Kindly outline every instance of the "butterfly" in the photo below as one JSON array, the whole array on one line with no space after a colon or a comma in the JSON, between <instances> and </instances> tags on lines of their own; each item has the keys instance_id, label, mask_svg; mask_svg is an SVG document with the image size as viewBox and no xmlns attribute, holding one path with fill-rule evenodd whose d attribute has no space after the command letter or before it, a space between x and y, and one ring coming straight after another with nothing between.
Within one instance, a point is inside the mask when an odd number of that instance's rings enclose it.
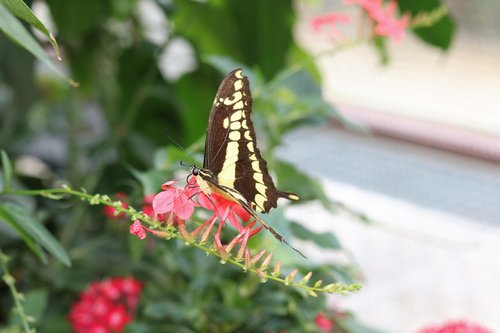
<instances>
[{"instance_id":1,"label":"butterfly","mask_svg":"<svg viewBox=\"0 0 500 333\"><path fill-rule=\"evenodd\" d=\"M251 117L252 107L252 100L248 78L242 74L242 69L236 69L227 75L221 83L214 100L210 114L206 134L203 168L191 166L191 173L196 179L201 191L206 194L217 193L227 199L238 203L256 220L276 237L280 241L288 244L284 238L275 230L259 217L258 212L267 213L273 208L277 207L277 202L280 197L295 201L299 199L298 195L278 190L269 174L267 163L263 158L257 146L256 137Z\"/></svg>"}]
</instances>

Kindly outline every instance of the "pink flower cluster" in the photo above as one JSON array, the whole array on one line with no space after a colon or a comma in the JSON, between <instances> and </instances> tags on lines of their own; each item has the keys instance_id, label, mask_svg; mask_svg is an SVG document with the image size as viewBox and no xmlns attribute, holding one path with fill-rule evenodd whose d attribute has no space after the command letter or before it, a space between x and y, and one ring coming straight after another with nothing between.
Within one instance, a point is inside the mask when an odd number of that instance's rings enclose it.
<instances>
[{"instance_id":1,"label":"pink flower cluster","mask_svg":"<svg viewBox=\"0 0 500 333\"><path fill-rule=\"evenodd\" d=\"M357 4L368 14L375 24L374 31L375 34L381 36L388 37L397 42L398 42L403 38L405 30L408 27L410 19L408 15L403 15L400 19L396 18L395 13L397 7L397 3L395 0L391 0L387 5L384 5L382 0L344 0L344 4ZM319 16L311 20L311 26L314 32L321 32L322 26L330 25L335 38L340 39L345 39L335 26L337 23L346 24L350 23L350 17L340 13L330 13L330 14Z\"/></svg>"},{"instance_id":2,"label":"pink flower cluster","mask_svg":"<svg viewBox=\"0 0 500 333\"><path fill-rule=\"evenodd\" d=\"M251 237L262 229L262 226L252 229L256 222L254 222L243 225L241 221L248 222L251 218L250 214L236 202L227 199L216 193L212 193L208 195L201 190L194 177L190 177L187 184L183 189L174 187L175 181L169 181L162 185L163 191L157 194L152 201L152 205L155 215L164 220L173 220L175 224L183 226L185 222L193 215L195 207L201 207L213 212L212 216L203 224L198 229L200 231L209 225L213 225L218 219L220 220L218 232L215 235L217 240L220 234L223 225L227 220L240 233L244 233ZM196 196L197 201L193 200ZM195 229L194 234L198 233Z\"/></svg>"},{"instance_id":3,"label":"pink flower cluster","mask_svg":"<svg viewBox=\"0 0 500 333\"><path fill-rule=\"evenodd\" d=\"M457 321L452 321L440 326L432 326L426 327L418 331L418 333L493 333L493 331L479 325L462 320Z\"/></svg>"},{"instance_id":4,"label":"pink flower cluster","mask_svg":"<svg viewBox=\"0 0 500 333\"><path fill-rule=\"evenodd\" d=\"M85 291L81 293L80 298L72 307L68 318L75 333L116 333L123 332L126 325L132 321L139 299L142 289L142 284L133 278L116 277L97 282L92 283Z\"/></svg>"}]
</instances>

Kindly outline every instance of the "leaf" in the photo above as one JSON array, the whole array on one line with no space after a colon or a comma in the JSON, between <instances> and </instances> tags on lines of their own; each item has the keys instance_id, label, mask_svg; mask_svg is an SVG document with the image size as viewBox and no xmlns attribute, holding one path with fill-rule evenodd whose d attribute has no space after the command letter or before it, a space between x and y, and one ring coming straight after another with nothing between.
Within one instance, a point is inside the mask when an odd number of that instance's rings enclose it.
<instances>
[{"instance_id":1,"label":"leaf","mask_svg":"<svg viewBox=\"0 0 500 333\"><path fill-rule=\"evenodd\" d=\"M386 41L387 39L383 37L379 36L376 36L373 41L373 43L377 51L379 56L380 62L383 65L387 65L389 62L389 53L387 49Z\"/></svg>"},{"instance_id":2,"label":"leaf","mask_svg":"<svg viewBox=\"0 0 500 333\"><path fill-rule=\"evenodd\" d=\"M61 59L58 45L56 40L52 33L48 30L44 24L38 19L27 5L21 0L0 0L0 2L16 16L21 19L22 19L35 28L41 32L46 36L53 47L59 60Z\"/></svg>"},{"instance_id":3,"label":"leaf","mask_svg":"<svg viewBox=\"0 0 500 333\"><path fill-rule=\"evenodd\" d=\"M130 254L132 260L136 262L139 262L145 251L145 247L147 242L141 240L137 237L128 237L128 246Z\"/></svg>"},{"instance_id":4,"label":"leaf","mask_svg":"<svg viewBox=\"0 0 500 333\"><path fill-rule=\"evenodd\" d=\"M67 82L74 87L78 87L78 83L69 78L58 68L54 64L49 58L42 48L15 16L12 15L2 3L0 3L0 29L12 40L31 53L40 61L62 78Z\"/></svg>"},{"instance_id":5,"label":"leaf","mask_svg":"<svg viewBox=\"0 0 500 333\"><path fill-rule=\"evenodd\" d=\"M4 203L0 205L0 211L3 217L7 220L13 221L15 225L16 225L30 236L47 251L68 267L72 265L68 255L64 249L45 227L34 218L21 206L10 203Z\"/></svg>"},{"instance_id":6,"label":"leaf","mask_svg":"<svg viewBox=\"0 0 500 333\"><path fill-rule=\"evenodd\" d=\"M277 176L277 183L279 184L279 188L285 189L288 191L296 193L300 196L300 201L319 200L327 209L331 209L331 202L326 195L319 181L298 170L296 167L289 163L279 160L278 160L273 165L275 171Z\"/></svg>"},{"instance_id":7,"label":"leaf","mask_svg":"<svg viewBox=\"0 0 500 333\"><path fill-rule=\"evenodd\" d=\"M312 231L308 229L302 225L295 222L291 222L289 227L295 237L304 240L308 240L312 241L317 245L323 248L325 248L337 250L341 249L341 245L339 241L335 235L329 232L321 233L317 233Z\"/></svg>"},{"instance_id":8,"label":"leaf","mask_svg":"<svg viewBox=\"0 0 500 333\"><path fill-rule=\"evenodd\" d=\"M161 319L170 318L178 320L186 320L193 319L191 315L192 311L187 307L183 304L180 304L177 302L164 301L164 302L151 303L146 306L144 310L144 313L147 317L155 319Z\"/></svg>"},{"instance_id":9,"label":"leaf","mask_svg":"<svg viewBox=\"0 0 500 333\"><path fill-rule=\"evenodd\" d=\"M37 322L41 319L47 305L48 295L48 289L34 289L29 291L26 295L26 299L24 305L25 310L28 315L34 317Z\"/></svg>"},{"instance_id":10,"label":"leaf","mask_svg":"<svg viewBox=\"0 0 500 333\"><path fill-rule=\"evenodd\" d=\"M217 54L224 54L238 62L251 67L259 67L264 77L270 79L285 66L288 53L293 42L292 30L295 14L291 0L256 0L252 1L240 0L224 0L203 2L188 0L178 0L172 16L172 20L177 32L191 41L202 56Z\"/></svg>"},{"instance_id":11,"label":"leaf","mask_svg":"<svg viewBox=\"0 0 500 333\"><path fill-rule=\"evenodd\" d=\"M45 254L41 248L36 242L34 238L19 224L17 220L12 217L8 212L8 210L5 210L0 204L0 222L3 222L13 228L16 232L23 240L28 248L44 263L47 263L47 258Z\"/></svg>"},{"instance_id":12,"label":"leaf","mask_svg":"<svg viewBox=\"0 0 500 333\"><path fill-rule=\"evenodd\" d=\"M12 165L8 156L5 151L2 150L0 153L1 155L1 160L4 179L4 186L3 190L6 191L10 188L11 180L12 180L13 170Z\"/></svg>"},{"instance_id":13,"label":"leaf","mask_svg":"<svg viewBox=\"0 0 500 333\"><path fill-rule=\"evenodd\" d=\"M455 27L455 23L452 17L448 13L430 27L419 27L414 29L414 33L421 39L429 44L440 48L444 50L448 50L454 37ZM418 15L418 14L429 13L443 5L442 1L438 0L421 0L417 1L411 0L401 0L397 2L402 13L409 12L414 17Z\"/></svg>"},{"instance_id":14,"label":"leaf","mask_svg":"<svg viewBox=\"0 0 500 333\"><path fill-rule=\"evenodd\" d=\"M128 165L128 169L137 180L141 183L143 190L144 195L153 194L157 193L160 189L161 184L168 180L166 171L152 170L143 172L135 169L129 166Z\"/></svg>"}]
</instances>

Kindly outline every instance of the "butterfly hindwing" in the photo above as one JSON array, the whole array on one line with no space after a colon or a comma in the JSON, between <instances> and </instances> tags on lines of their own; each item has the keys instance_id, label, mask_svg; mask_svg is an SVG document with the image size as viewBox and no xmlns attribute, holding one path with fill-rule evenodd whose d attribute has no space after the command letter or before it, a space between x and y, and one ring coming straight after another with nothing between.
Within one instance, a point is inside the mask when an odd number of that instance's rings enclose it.
<instances>
[{"instance_id":1,"label":"butterfly hindwing","mask_svg":"<svg viewBox=\"0 0 500 333\"><path fill-rule=\"evenodd\" d=\"M224 188L234 189L244 197L250 207L256 211L267 213L272 208L276 207L278 198L283 197L293 200L298 200L297 195L277 190L267 168L267 164L257 147L256 137L251 118L252 102L248 78L242 75L241 68L230 73L222 82L216 95L211 111L207 131L205 148L204 167L212 172L214 181Z\"/></svg>"}]
</instances>

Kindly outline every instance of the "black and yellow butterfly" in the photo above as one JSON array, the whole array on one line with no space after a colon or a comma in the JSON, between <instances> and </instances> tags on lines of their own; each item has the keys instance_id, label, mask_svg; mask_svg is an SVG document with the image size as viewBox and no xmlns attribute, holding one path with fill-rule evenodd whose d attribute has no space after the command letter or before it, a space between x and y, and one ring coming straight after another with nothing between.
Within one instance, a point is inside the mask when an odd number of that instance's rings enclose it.
<instances>
[{"instance_id":1,"label":"black and yellow butterfly","mask_svg":"<svg viewBox=\"0 0 500 333\"><path fill-rule=\"evenodd\" d=\"M191 171L202 191L208 194L215 192L229 200L239 203L249 214L266 228L279 240L286 243L284 238L258 216L257 212L268 213L272 208L277 207L278 198L282 197L291 200L296 200L300 198L295 194L277 190L272 179L269 174L267 164L257 147L256 137L251 118L252 102L248 77L242 75L242 69L236 69L227 75L219 87L210 113L206 136L203 168L191 167Z\"/></svg>"}]
</instances>

